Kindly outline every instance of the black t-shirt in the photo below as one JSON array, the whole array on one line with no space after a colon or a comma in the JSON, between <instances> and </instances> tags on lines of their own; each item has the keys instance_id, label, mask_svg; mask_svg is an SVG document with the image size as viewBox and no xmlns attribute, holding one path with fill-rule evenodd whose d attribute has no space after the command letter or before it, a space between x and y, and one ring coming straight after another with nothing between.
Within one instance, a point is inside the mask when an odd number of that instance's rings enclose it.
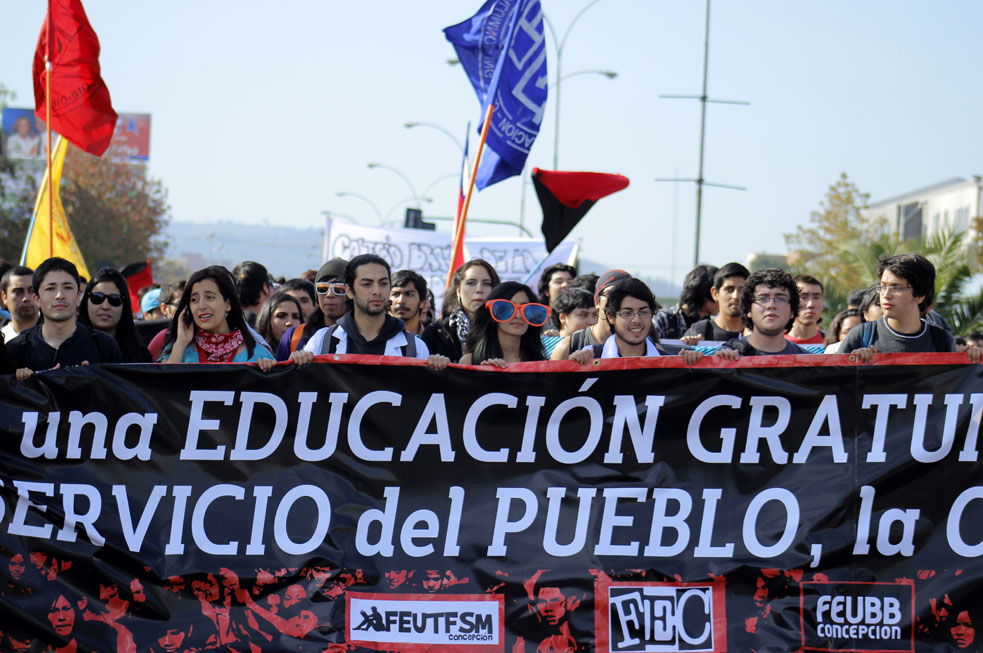
<instances>
[{"instance_id":1,"label":"black t-shirt","mask_svg":"<svg viewBox=\"0 0 983 653\"><path fill-rule=\"evenodd\" d=\"M76 366L85 361L91 364L123 362L119 346L111 336L77 323L75 332L56 349L52 348L42 337L42 325L38 325L22 332L6 346L17 368L28 368L34 371L48 370L60 364L61 367Z\"/></svg>"},{"instance_id":2,"label":"black t-shirt","mask_svg":"<svg viewBox=\"0 0 983 653\"><path fill-rule=\"evenodd\" d=\"M798 345L787 340L783 350L776 352L761 351L752 346L747 340L734 338L724 342L722 346L738 351L743 356L772 355L794 355L809 354L811 353Z\"/></svg>"},{"instance_id":3,"label":"black t-shirt","mask_svg":"<svg viewBox=\"0 0 983 653\"><path fill-rule=\"evenodd\" d=\"M714 341L723 342L735 338L739 338L742 333L725 330L718 326L714 319L707 317L692 324L683 337L695 335L700 337L704 341Z\"/></svg>"}]
</instances>

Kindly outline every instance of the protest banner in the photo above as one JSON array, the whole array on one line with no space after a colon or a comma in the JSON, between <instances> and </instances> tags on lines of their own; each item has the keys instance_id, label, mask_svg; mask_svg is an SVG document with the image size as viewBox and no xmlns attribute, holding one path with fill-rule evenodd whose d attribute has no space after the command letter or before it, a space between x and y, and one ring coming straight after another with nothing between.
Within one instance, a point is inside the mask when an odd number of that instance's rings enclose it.
<instances>
[{"instance_id":1,"label":"protest banner","mask_svg":"<svg viewBox=\"0 0 983 653\"><path fill-rule=\"evenodd\" d=\"M451 234L415 229L369 227L333 220L329 216L326 220L323 256L325 261L335 256L348 260L359 254L372 253L381 256L391 264L392 270L407 269L415 270L425 278L436 299L436 309L439 314L451 253ZM575 263L579 249L579 241L563 241L548 257L544 242L540 239L522 238L469 237L464 240L464 259L484 258L496 269L502 281L512 280L525 283L536 289L539 277L538 273L528 280L529 275L554 263Z\"/></svg>"},{"instance_id":2,"label":"protest banner","mask_svg":"<svg viewBox=\"0 0 983 653\"><path fill-rule=\"evenodd\" d=\"M583 369L572 362L521 364L509 372L452 367L439 373L408 359L331 356L303 369L284 365L267 374L243 365L81 367L43 373L22 384L0 378L0 527L3 637L86 650L285 650L483 651L552 650L642 651L945 650L957 614L978 619L983 575L983 476L980 471L981 369L958 354L884 356L895 364L856 367L844 356L766 357L687 368L679 357L607 360Z\"/></svg>"}]
</instances>

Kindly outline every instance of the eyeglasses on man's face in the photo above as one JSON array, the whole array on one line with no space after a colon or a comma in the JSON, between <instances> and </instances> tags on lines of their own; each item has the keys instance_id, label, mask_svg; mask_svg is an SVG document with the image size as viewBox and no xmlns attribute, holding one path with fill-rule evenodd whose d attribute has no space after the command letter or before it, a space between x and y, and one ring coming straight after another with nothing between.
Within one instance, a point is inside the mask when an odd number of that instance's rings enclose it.
<instances>
[{"instance_id":1,"label":"eyeglasses on man's face","mask_svg":"<svg viewBox=\"0 0 983 653\"><path fill-rule=\"evenodd\" d=\"M754 296L753 303L763 307L773 302L778 306L785 305L790 303L790 298L786 295L778 295L760 294Z\"/></svg>"}]
</instances>

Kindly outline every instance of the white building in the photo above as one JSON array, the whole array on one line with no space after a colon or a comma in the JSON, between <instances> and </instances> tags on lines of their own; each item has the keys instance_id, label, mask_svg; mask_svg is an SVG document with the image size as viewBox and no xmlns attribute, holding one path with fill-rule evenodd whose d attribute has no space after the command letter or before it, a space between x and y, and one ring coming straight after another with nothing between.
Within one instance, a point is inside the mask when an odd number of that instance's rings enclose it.
<instances>
[{"instance_id":1,"label":"white building","mask_svg":"<svg viewBox=\"0 0 983 653\"><path fill-rule=\"evenodd\" d=\"M882 219L905 239L921 236L931 237L943 230L969 230L974 217L983 217L983 176L975 175L972 180L955 178L870 204L862 213L866 219Z\"/></svg>"}]
</instances>

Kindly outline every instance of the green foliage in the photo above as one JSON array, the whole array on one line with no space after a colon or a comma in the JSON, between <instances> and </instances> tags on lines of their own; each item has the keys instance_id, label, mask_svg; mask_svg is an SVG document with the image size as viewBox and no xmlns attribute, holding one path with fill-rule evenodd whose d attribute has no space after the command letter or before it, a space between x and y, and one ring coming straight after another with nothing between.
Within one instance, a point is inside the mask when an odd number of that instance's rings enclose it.
<instances>
[{"instance_id":1,"label":"green foliage","mask_svg":"<svg viewBox=\"0 0 983 653\"><path fill-rule=\"evenodd\" d=\"M868 287L877 281L877 263L879 259L903 253L918 253L930 260L936 268L936 310L951 323L956 333L963 334L983 328L983 291L967 297L966 292L971 280L978 249L967 245L968 232L943 231L930 238L903 240L883 222L866 221L860 212L866 204L868 195L859 191L844 172L838 181L831 185L818 211L812 213L809 227L798 227L794 233L786 235L786 241L791 250L789 261L793 274L808 273L824 282L824 320L827 325L837 313L845 308L848 292Z\"/></svg>"},{"instance_id":2,"label":"green foliage","mask_svg":"<svg viewBox=\"0 0 983 653\"><path fill-rule=\"evenodd\" d=\"M166 190L161 183L147 176L145 166L130 164L111 150L100 158L92 156L69 145L61 186L61 197L71 229L92 272L102 263L110 263L118 267L147 259L162 260L167 243L163 235L169 220ZM43 164L32 161L10 161L0 157L0 257L13 261L19 260L36 201L37 189L44 172Z\"/></svg>"},{"instance_id":3,"label":"green foliage","mask_svg":"<svg viewBox=\"0 0 983 653\"><path fill-rule=\"evenodd\" d=\"M788 259L793 274L808 273L827 284L836 285L844 294L854 289L866 286L870 282L856 268L843 259L840 249L844 243L863 243L876 240L888 232L887 225L880 221L868 221L861 213L870 196L863 193L850 181L845 173L841 173L840 178L830 186L818 210L812 212L808 226L799 226L794 233L784 235L790 251Z\"/></svg>"},{"instance_id":4,"label":"green foliage","mask_svg":"<svg viewBox=\"0 0 983 653\"><path fill-rule=\"evenodd\" d=\"M147 259L161 259L166 248L166 241L161 237L169 221L166 190L160 182L149 177L144 166L129 163L111 149L101 157L94 157L74 147L70 147L66 159L62 190L62 199L71 228L88 265L93 272L100 263L111 263L118 267Z\"/></svg>"}]
</instances>

